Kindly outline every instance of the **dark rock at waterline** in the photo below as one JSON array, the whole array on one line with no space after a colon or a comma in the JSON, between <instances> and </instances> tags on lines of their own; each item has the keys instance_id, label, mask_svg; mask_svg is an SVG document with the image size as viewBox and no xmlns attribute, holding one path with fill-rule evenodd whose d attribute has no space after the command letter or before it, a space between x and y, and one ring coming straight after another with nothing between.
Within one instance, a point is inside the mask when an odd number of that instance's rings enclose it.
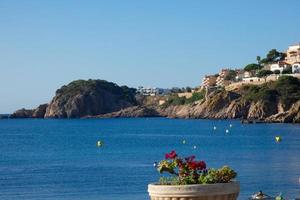
<instances>
[{"instance_id":1,"label":"dark rock at waterline","mask_svg":"<svg viewBox=\"0 0 300 200\"><path fill-rule=\"evenodd\" d=\"M20 109L16 111L12 114L11 113L10 118L32 118L34 111L34 109L27 109L24 108Z\"/></svg>"},{"instance_id":2,"label":"dark rock at waterline","mask_svg":"<svg viewBox=\"0 0 300 200\"><path fill-rule=\"evenodd\" d=\"M13 118L44 118L48 104L42 104L35 109L27 109L23 108L16 111L8 117Z\"/></svg>"},{"instance_id":3,"label":"dark rock at waterline","mask_svg":"<svg viewBox=\"0 0 300 200\"><path fill-rule=\"evenodd\" d=\"M32 114L32 117L35 118L44 118L46 111L46 110L48 106L48 104L42 104L36 108Z\"/></svg>"},{"instance_id":4,"label":"dark rock at waterline","mask_svg":"<svg viewBox=\"0 0 300 200\"><path fill-rule=\"evenodd\" d=\"M8 119L10 116L10 114L0 114L0 119Z\"/></svg>"},{"instance_id":5,"label":"dark rock at waterline","mask_svg":"<svg viewBox=\"0 0 300 200\"><path fill-rule=\"evenodd\" d=\"M132 106L134 107L129 107L116 112L109 113L101 115L93 116L89 116L88 118L125 118L129 118L148 117L159 117L161 116L158 112L155 107L141 106Z\"/></svg>"}]
</instances>

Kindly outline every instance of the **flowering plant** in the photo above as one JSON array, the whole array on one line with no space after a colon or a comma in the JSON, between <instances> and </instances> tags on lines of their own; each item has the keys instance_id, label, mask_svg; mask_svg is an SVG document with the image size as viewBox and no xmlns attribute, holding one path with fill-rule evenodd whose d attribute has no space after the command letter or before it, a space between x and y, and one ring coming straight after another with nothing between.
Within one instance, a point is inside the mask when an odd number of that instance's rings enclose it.
<instances>
[{"instance_id":1,"label":"flowering plant","mask_svg":"<svg viewBox=\"0 0 300 200\"><path fill-rule=\"evenodd\" d=\"M236 177L237 173L227 166L223 166L222 168L218 169L207 169L205 161L199 161L195 160L195 156L191 156L184 158L178 157L177 153L173 150L165 155L165 159L159 162L157 166L156 165L157 169L160 173L167 172L172 176L166 177L161 177L159 183L165 185L175 185L198 184L204 184L223 183L227 183Z\"/></svg>"}]
</instances>

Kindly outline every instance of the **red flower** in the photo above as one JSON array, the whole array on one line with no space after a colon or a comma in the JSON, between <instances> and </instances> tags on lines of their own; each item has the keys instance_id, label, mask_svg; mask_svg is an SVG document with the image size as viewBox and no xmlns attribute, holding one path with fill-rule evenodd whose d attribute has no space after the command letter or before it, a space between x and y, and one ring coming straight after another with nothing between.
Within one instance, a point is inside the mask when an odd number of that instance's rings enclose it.
<instances>
[{"instance_id":1,"label":"red flower","mask_svg":"<svg viewBox=\"0 0 300 200\"><path fill-rule=\"evenodd\" d=\"M198 163L196 161L195 161L188 162L188 165L190 169L195 170L198 168Z\"/></svg>"},{"instance_id":2,"label":"red flower","mask_svg":"<svg viewBox=\"0 0 300 200\"><path fill-rule=\"evenodd\" d=\"M182 159L177 159L176 162L177 160L177 164L179 168L182 168L183 167L183 163Z\"/></svg>"},{"instance_id":3,"label":"red flower","mask_svg":"<svg viewBox=\"0 0 300 200\"><path fill-rule=\"evenodd\" d=\"M206 163L203 161L199 161L197 164L198 169L201 170L206 169Z\"/></svg>"},{"instance_id":4,"label":"red flower","mask_svg":"<svg viewBox=\"0 0 300 200\"><path fill-rule=\"evenodd\" d=\"M186 158L185 157L186 162L192 162L195 158L195 156L193 155L191 156L190 156Z\"/></svg>"},{"instance_id":5,"label":"red flower","mask_svg":"<svg viewBox=\"0 0 300 200\"><path fill-rule=\"evenodd\" d=\"M165 156L165 159L175 159L177 156L176 152L174 150L172 151L168 154L168 152Z\"/></svg>"},{"instance_id":6,"label":"red flower","mask_svg":"<svg viewBox=\"0 0 300 200\"><path fill-rule=\"evenodd\" d=\"M206 163L203 161L198 161L200 162L194 161L190 161L192 162L188 162L188 167L193 170L201 170L206 169Z\"/></svg>"}]
</instances>

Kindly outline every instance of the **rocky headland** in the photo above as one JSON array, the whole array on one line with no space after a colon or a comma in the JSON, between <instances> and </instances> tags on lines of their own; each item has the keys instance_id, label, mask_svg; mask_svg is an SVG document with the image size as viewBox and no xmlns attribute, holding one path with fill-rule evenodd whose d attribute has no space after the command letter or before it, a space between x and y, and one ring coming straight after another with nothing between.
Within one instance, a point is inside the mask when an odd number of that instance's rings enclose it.
<instances>
[{"instance_id":1,"label":"rocky headland","mask_svg":"<svg viewBox=\"0 0 300 200\"><path fill-rule=\"evenodd\" d=\"M157 117L180 118L211 119L232 119L255 120L261 122L296 123L300 123L300 81L296 78L286 76L282 76L278 81L270 82L260 85L245 85L232 91L226 91L225 89L219 88L205 95L204 91L197 91L191 98L179 97L175 94L163 97L144 97L135 95L135 89L124 86L119 86L114 83L101 80L82 80L74 81L69 84L58 89L54 97L49 104L43 104L35 109L21 109L12 114L10 118L100 118L141 117ZM165 100L165 104L159 105L159 101L163 98Z\"/></svg>"}]
</instances>

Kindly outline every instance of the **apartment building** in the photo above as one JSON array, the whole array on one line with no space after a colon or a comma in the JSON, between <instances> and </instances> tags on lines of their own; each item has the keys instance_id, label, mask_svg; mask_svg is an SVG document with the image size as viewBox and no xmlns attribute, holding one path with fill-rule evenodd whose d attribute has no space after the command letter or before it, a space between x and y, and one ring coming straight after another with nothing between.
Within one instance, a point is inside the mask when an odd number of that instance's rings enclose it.
<instances>
[{"instance_id":1,"label":"apartment building","mask_svg":"<svg viewBox=\"0 0 300 200\"><path fill-rule=\"evenodd\" d=\"M296 45L289 46L286 52L286 57L285 59L286 63L290 64L291 65L297 62L300 62L300 44L296 44Z\"/></svg>"},{"instance_id":2,"label":"apartment building","mask_svg":"<svg viewBox=\"0 0 300 200\"><path fill-rule=\"evenodd\" d=\"M204 88L216 86L216 84L217 76L215 75L206 75L203 79L202 81L201 88Z\"/></svg>"}]
</instances>

